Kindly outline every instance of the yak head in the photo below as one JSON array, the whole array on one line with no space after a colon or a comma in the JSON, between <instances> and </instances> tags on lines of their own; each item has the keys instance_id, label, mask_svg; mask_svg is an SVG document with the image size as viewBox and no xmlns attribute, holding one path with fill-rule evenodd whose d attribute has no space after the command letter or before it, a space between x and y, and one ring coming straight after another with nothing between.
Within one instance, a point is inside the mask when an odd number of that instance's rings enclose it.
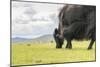
<instances>
[{"instance_id":1,"label":"yak head","mask_svg":"<svg viewBox=\"0 0 100 67\"><path fill-rule=\"evenodd\" d=\"M53 36L56 43L56 48L62 48L63 43L64 39L60 37L60 35L58 30L57 27L54 31L54 32Z\"/></svg>"}]
</instances>

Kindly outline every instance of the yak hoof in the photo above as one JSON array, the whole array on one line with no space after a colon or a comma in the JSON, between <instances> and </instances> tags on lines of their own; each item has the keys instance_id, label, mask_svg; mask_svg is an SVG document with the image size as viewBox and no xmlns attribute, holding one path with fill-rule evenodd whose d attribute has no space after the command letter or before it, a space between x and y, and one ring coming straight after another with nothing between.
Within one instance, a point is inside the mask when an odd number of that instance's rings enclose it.
<instances>
[{"instance_id":1,"label":"yak hoof","mask_svg":"<svg viewBox=\"0 0 100 67\"><path fill-rule=\"evenodd\" d=\"M64 47L67 49L72 49L72 47Z\"/></svg>"},{"instance_id":2,"label":"yak hoof","mask_svg":"<svg viewBox=\"0 0 100 67\"><path fill-rule=\"evenodd\" d=\"M69 49L72 49L72 47L69 47Z\"/></svg>"},{"instance_id":3,"label":"yak hoof","mask_svg":"<svg viewBox=\"0 0 100 67\"><path fill-rule=\"evenodd\" d=\"M56 47L56 49L61 49L61 47Z\"/></svg>"},{"instance_id":4,"label":"yak hoof","mask_svg":"<svg viewBox=\"0 0 100 67\"><path fill-rule=\"evenodd\" d=\"M91 50L93 48L88 48L88 50Z\"/></svg>"},{"instance_id":5,"label":"yak hoof","mask_svg":"<svg viewBox=\"0 0 100 67\"><path fill-rule=\"evenodd\" d=\"M88 47L88 50L91 50L92 48L93 47Z\"/></svg>"},{"instance_id":6,"label":"yak hoof","mask_svg":"<svg viewBox=\"0 0 100 67\"><path fill-rule=\"evenodd\" d=\"M72 46L67 45L65 48L72 49Z\"/></svg>"},{"instance_id":7,"label":"yak hoof","mask_svg":"<svg viewBox=\"0 0 100 67\"><path fill-rule=\"evenodd\" d=\"M61 47L55 47L58 49L63 48Z\"/></svg>"}]
</instances>

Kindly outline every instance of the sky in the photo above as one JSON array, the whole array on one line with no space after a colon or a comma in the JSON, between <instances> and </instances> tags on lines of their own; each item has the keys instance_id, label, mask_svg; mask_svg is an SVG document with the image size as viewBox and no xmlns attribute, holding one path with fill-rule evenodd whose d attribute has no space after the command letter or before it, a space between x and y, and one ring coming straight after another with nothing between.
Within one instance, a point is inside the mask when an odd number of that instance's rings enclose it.
<instances>
[{"instance_id":1,"label":"sky","mask_svg":"<svg viewBox=\"0 0 100 67\"><path fill-rule=\"evenodd\" d=\"M58 21L58 16L59 12L64 5L62 4L57 4L41 3L28 2L12 1L12 2L12 38L18 37L25 38L34 38L45 35L52 34L53 34L54 29L58 27L59 19Z\"/></svg>"}]
</instances>

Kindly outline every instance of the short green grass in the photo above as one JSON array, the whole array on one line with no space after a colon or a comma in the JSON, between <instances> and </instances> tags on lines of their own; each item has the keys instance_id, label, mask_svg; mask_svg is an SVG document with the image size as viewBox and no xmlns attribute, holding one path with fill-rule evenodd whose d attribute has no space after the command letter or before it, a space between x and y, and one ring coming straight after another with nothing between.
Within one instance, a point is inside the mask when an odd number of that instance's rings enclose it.
<instances>
[{"instance_id":1,"label":"short green grass","mask_svg":"<svg viewBox=\"0 0 100 67\"><path fill-rule=\"evenodd\" d=\"M56 49L55 47L55 43L46 43L42 44L44 43L35 44L37 43L33 44L35 43L30 43L30 45L28 45L25 43L20 44L18 43L12 43L12 65L24 65L37 64L41 64L56 63L71 62L86 61L95 61L95 45L94 45L92 50L87 50L87 48L89 44L90 41L82 41L78 42L74 41L72 42L73 44L73 49L65 49L65 45L64 44L62 49Z\"/></svg>"}]
</instances>

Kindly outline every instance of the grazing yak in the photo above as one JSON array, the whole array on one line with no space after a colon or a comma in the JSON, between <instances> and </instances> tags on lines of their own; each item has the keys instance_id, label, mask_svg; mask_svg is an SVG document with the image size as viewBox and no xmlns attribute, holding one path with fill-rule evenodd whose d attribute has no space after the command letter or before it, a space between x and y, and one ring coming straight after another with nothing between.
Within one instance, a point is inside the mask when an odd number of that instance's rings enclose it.
<instances>
[{"instance_id":1,"label":"grazing yak","mask_svg":"<svg viewBox=\"0 0 100 67\"><path fill-rule=\"evenodd\" d=\"M67 42L66 48L72 49L72 45L71 41L74 40L82 41L85 40L91 40L91 41L88 47L88 51L90 48L91 50L94 42L95 42L96 38L96 6L82 5L73 5L69 4L71 5L65 5L61 10L58 16L59 18L59 24L58 29L57 27L54 31L53 37L54 35L54 39L56 43L56 48L62 48L62 47L64 40L64 38Z\"/></svg>"}]
</instances>

